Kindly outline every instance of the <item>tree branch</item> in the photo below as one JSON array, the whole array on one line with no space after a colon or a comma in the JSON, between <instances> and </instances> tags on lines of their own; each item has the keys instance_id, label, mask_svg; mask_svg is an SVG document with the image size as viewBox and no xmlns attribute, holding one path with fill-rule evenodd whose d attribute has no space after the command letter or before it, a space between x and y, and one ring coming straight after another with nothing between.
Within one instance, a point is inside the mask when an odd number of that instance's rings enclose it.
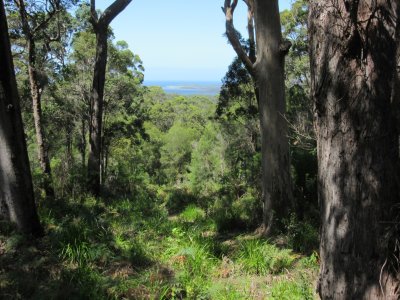
<instances>
[{"instance_id":1,"label":"tree branch","mask_svg":"<svg viewBox=\"0 0 400 300\"><path fill-rule=\"evenodd\" d=\"M126 8L132 1L133 0L116 0L106 9L100 17L98 23L100 23L106 26L108 26L116 16Z\"/></svg>"},{"instance_id":2,"label":"tree branch","mask_svg":"<svg viewBox=\"0 0 400 300\"><path fill-rule=\"evenodd\" d=\"M243 0L246 4L248 8L248 24L247 26L249 38L249 57L250 61L254 64L256 61L256 46L255 39L254 18L254 0Z\"/></svg>"},{"instance_id":3,"label":"tree branch","mask_svg":"<svg viewBox=\"0 0 400 300\"><path fill-rule=\"evenodd\" d=\"M233 15L238 2L238 0L233 0L233 4L230 0L225 0L224 6L222 9L225 15L226 21L226 34L230 43L238 56L245 66L247 70L254 79L255 75L255 71L253 63L242 46L240 42L236 31L234 27L233 20Z\"/></svg>"},{"instance_id":4,"label":"tree branch","mask_svg":"<svg viewBox=\"0 0 400 300\"><path fill-rule=\"evenodd\" d=\"M23 33L25 34L26 38L31 38L32 36L31 28L30 28L24 1L22 0L14 0L14 4L15 3L19 10L20 18L21 20Z\"/></svg>"},{"instance_id":5,"label":"tree branch","mask_svg":"<svg viewBox=\"0 0 400 300\"><path fill-rule=\"evenodd\" d=\"M94 26L92 27L96 27L98 22L98 15L96 9L95 0L91 0L90 3L90 23Z\"/></svg>"},{"instance_id":6,"label":"tree branch","mask_svg":"<svg viewBox=\"0 0 400 300\"><path fill-rule=\"evenodd\" d=\"M50 1L50 4L52 8L51 10L48 10L46 4L46 9L47 15L46 19L40 23L32 29L32 33L34 34L48 25L48 24L56 14L58 14L61 10L59 1L58 0L53 3L53 1Z\"/></svg>"}]
</instances>

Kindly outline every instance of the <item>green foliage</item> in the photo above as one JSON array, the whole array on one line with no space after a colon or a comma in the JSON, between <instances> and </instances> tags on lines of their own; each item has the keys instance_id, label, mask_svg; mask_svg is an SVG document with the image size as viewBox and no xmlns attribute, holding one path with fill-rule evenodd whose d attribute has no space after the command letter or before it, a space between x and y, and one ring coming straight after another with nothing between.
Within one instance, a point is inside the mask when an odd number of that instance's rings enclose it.
<instances>
[{"instance_id":1,"label":"green foliage","mask_svg":"<svg viewBox=\"0 0 400 300\"><path fill-rule=\"evenodd\" d=\"M205 216L205 211L200 208L192 204L188 206L184 209L184 211L180 214L180 218L185 221L188 222L194 223L195 222L201 221Z\"/></svg>"},{"instance_id":2,"label":"green foliage","mask_svg":"<svg viewBox=\"0 0 400 300\"><path fill-rule=\"evenodd\" d=\"M165 141L164 145L161 149L161 162L163 166L170 183L176 183L179 187L184 181L188 171L188 166L191 160L192 145L198 135L198 133L196 129L188 127L183 124L178 122L173 125L168 131L165 136Z\"/></svg>"},{"instance_id":3,"label":"green foliage","mask_svg":"<svg viewBox=\"0 0 400 300\"><path fill-rule=\"evenodd\" d=\"M211 206L209 210L210 217L215 221L218 229L221 232L236 230L236 231L254 229L259 224L261 209L259 196L255 190L247 189L242 195L238 197L230 191L222 190Z\"/></svg>"},{"instance_id":4,"label":"green foliage","mask_svg":"<svg viewBox=\"0 0 400 300\"><path fill-rule=\"evenodd\" d=\"M252 274L264 275L271 274L278 274L283 271L292 267L295 258L290 250L280 250L269 243L258 240L245 240L239 245L239 249L237 255L237 260L239 264L241 264L244 270Z\"/></svg>"},{"instance_id":5,"label":"green foliage","mask_svg":"<svg viewBox=\"0 0 400 300\"><path fill-rule=\"evenodd\" d=\"M223 120L246 120L256 118L258 113L258 105L255 97L254 84L250 75L239 58L236 58L229 67L228 71L223 80L223 83L219 97L216 112L217 117Z\"/></svg>"},{"instance_id":6,"label":"green foliage","mask_svg":"<svg viewBox=\"0 0 400 300\"><path fill-rule=\"evenodd\" d=\"M310 300L314 299L314 295L313 290L311 285L303 279L301 279L300 282L288 281L281 281L274 285L273 286L271 292L271 299L288 300Z\"/></svg>"},{"instance_id":7,"label":"green foliage","mask_svg":"<svg viewBox=\"0 0 400 300\"><path fill-rule=\"evenodd\" d=\"M15 233L11 227L0 226L0 265L0 293L11 298L54 299L65 297L69 299L117 299L133 297L156 299L250 299L257 296L263 299L270 297L278 299L308 299L312 294L311 288L318 266L318 257L315 253L300 260L298 264L294 263L295 255L289 250L281 250L268 242L241 237L218 235L213 224L199 207L191 205L175 218L170 218L156 205L150 210L145 199L131 199L107 200L107 206L103 201L85 197L81 199L71 199L50 208L47 204L39 208L48 236L37 244ZM265 281L272 273L274 280L266 286Z\"/></svg>"},{"instance_id":8,"label":"green foliage","mask_svg":"<svg viewBox=\"0 0 400 300\"><path fill-rule=\"evenodd\" d=\"M173 187L174 188L169 188L163 191L166 193L165 200L165 205L169 212L172 214L181 212L186 206L197 202L198 198L194 195L186 188L185 187L181 188L177 188Z\"/></svg>"},{"instance_id":9,"label":"green foliage","mask_svg":"<svg viewBox=\"0 0 400 300\"><path fill-rule=\"evenodd\" d=\"M224 141L220 130L216 124L209 122L206 126L200 140L195 144L190 165L190 174L189 176L191 188L194 194L198 195L204 198L210 198L215 197L215 194L219 191L223 177L227 171L226 161L224 159L226 142Z\"/></svg>"},{"instance_id":10,"label":"green foliage","mask_svg":"<svg viewBox=\"0 0 400 300\"><path fill-rule=\"evenodd\" d=\"M293 213L285 223L287 231L287 235L289 239L288 243L289 247L293 248L294 250L299 251L303 253L310 253L318 249L319 241L319 237L317 229L311 224L306 221L298 221L295 215Z\"/></svg>"},{"instance_id":11,"label":"green foliage","mask_svg":"<svg viewBox=\"0 0 400 300\"><path fill-rule=\"evenodd\" d=\"M284 35L292 40L294 45L287 58L287 90L288 112L286 116L291 125L292 162L297 201L296 214L285 222L287 247L311 255L295 261L298 255L250 235L243 238L236 234L251 231L260 225L262 208L260 186L261 150L257 101L254 92L254 82L238 59L233 62L225 76L219 97L166 95L160 87L143 87L144 68L140 57L130 51L125 41L115 41L109 28L109 55L105 86L102 143L103 148L102 163L103 198L95 199L84 194L88 151L90 92L95 53L95 37L88 22L88 4L77 9L75 19L64 11L65 35L61 43L52 44L51 55L44 55L46 44L38 42L43 90L43 122L48 137L54 185L58 199L52 203L44 201L39 187L44 179L38 162L24 54L15 53L27 138L40 216L48 236L36 243L16 234L13 227L0 220L0 293L8 298L59 299L268 299L308 299L312 296L311 285L318 267L318 255L314 252L318 244L316 213L316 153L311 121L312 111L308 95L309 91L306 25L306 1L294 1L293 9L282 14ZM22 49L20 27L11 11L15 49Z\"/></svg>"},{"instance_id":12,"label":"green foliage","mask_svg":"<svg viewBox=\"0 0 400 300\"><path fill-rule=\"evenodd\" d=\"M319 258L318 253L314 251L310 256L302 258L300 261L300 262L304 267L308 268L312 268L317 269L319 266Z\"/></svg>"},{"instance_id":13,"label":"green foliage","mask_svg":"<svg viewBox=\"0 0 400 300\"><path fill-rule=\"evenodd\" d=\"M76 264L79 266L85 266L91 261L93 257L90 248L89 248L87 243L84 242L80 243L75 240L72 244L70 243L66 244L66 245L61 251L61 257L62 259L71 263Z\"/></svg>"}]
</instances>

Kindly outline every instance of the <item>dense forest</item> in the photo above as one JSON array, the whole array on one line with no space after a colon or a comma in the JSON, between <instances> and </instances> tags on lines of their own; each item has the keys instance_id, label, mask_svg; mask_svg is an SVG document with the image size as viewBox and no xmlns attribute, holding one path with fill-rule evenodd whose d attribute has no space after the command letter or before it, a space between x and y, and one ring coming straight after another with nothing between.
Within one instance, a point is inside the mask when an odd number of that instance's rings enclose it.
<instances>
[{"instance_id":1,"label":"dense forest","mask_svg":"<svg viewBox=\"0 0 400 300\"><path fill-rule=\"evenodd\" d=\"M400 192L399 188L400 4L395 0L294 0L290 9L280 12L277 0L243 0L247 13L247 33L237 31L233 22L239 0L220 0L226 28L219 28L237 55L226 71L219 94L214 96L169 94L160 87L144 85L145 66L138 53L132 53L127 42L115 40L111 22L129 5L136 5L133 0L114 0L103 12L96 7L96 1L62 0L0 0L0 299L400 299Z\"/></svg>"}]
</instances>

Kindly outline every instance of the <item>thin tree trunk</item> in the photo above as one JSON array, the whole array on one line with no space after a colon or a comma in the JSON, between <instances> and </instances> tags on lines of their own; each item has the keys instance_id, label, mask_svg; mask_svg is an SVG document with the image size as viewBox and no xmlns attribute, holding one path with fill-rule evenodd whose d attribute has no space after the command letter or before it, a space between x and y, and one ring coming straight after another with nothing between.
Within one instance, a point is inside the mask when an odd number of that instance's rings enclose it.
<instances>
[{"instance_id":1,"label":"thin tree trunk","mask_svg":"<svg viewBox=\"0 0 400 300\"><path fill-rule=\"evenodd\" d=\"M247 26L249 38L249 57L250 61L254 64L256 61L256 40L255 36L254 19L254 0L248 0L244 1L246 2L248 10L247 15Z\"/></svg>"},{"instance_id":2,"label":"thin tree trunk","mask_svg":"<svg viewBox=\"0 0 400 300\"><path fill-rule=\"evenodd\" d=\"M82 169L85 169L86 163L86 148L87 144L86 135L86 122L84 117L82 117L81 122L81 140L79 144L79 150L81 155L81 159Z\"/></svg>"},{"instance_id":3,"label":"thin tree trunk","mask_svg":"<svg viewBox=\"0 0 400 300\"><path fill-rule=\"evenodd\" d=\"M49 12L49 17L39 24L35 24L35 29L32 29L33 24L29 23L29 15L26 10L25 3L23 0L18 0L16 3L19 10L19 13L22 25L22 29L27 43L28 53L28 73L30 85L30 89L32 100L33 113L36 136L38 151L38 156L40 164L44 177L42 186L48 198L54 198L55 196L52 183L50 163L48 153L48 146L46 143L42 121L41 98L42 88L39 81L37 70L37 63L35 39L35 34L37 30L43 26L46 26L47 22L54 16L55 11Z\"/></svg>"},{"instance_id":4,"label":"thin tree trunk","mask_svg":"<svg viewBox=\"0 0 400 300\"><path fill-rule=\"evenodd\" d=\"M52 186L52 182L50 162L48 152L48 146L46 141L44 132L42 119L41 96L42 92L39 81L36 66L36 54L35 43L33 39L29 37L28 42L28 71L32 101L33 114L36 137L38 156L40 166L44 176L43 187L47 197L54 199L55 194Z\"/></svg>"},{"instance_id":5,"label":"thin tree trunk","mask_svg":"<svg viewBox=\"0 0 400 300\"><path fill-rule=\"evenodd\" d=\"M320 251L321 263L318 291L322 299L399 299L400 295L395 295L395 281L386 268L387 242L384 238L386 224L392 221L391 212L394 204L399 202L399 142L395 119L395 110L391 101L396 68L396 23L400 14L397 0L380 1L370 0L359 1L313 0L310 5L310 37L312 88L312 96L315 107L315 123L318 146L319 174L319 197L322 219Z\"/></svg>"},{"instance_id":6,"label":"thin tree trunk","mask_svg":"<svg viewBox=\"0 0 400 300\"><path fill-rule=\"evenodd\" d=\"M278 0L255 0L254 4L257 46L257 60L254 66L259 97L259 109L261 129L262 169L263 178L262 182L264 207L263 220L264 229L267 234L271 230L274 214L279 219L285 218L293 203L292 187L290 171L290 162L288 132L288 127L285 118L286 112L284 74L284 59L288 49L282 47L284 43L282 37Z\"/></svg>"},{"instance_id":7,"label":"thin tree trunk","mask_svg":"<svg viewBox=\"0 0 400 300\"><path fill-rule=\"evenodd\" d=\"M72 168L74 164L73 147L73 128L71 125L67 125L65 135L66 133L66 164L67 168L65 168L69 171Z\"/></svg>"},{"instance_id":8,"label":"thin tree trunk","mask_svg":"<svg viewBox=\"0 0 400 300\"><path fill-rule=\"evenodd\" d=\"M94 196L99 196L101 191L101 168L102 146L101 138L102 132L102 119L104 100L103 98L104 94L107 58L108 27L112 20L129 5L132 0L116 0L98 17L95 5L95 0L90 0L91 16L91 21L96 37L96 56L92 88L90 98L91 111L89 128L90 138L90 143L88 163L88 189Z\"/></svg>"},{"instance_id":9,"label":"thin tree trunk","mask_svg":"<svg viewBox=\"0 0 400 300\"><path fill-rule=\"evenodd\" d=\"M18 228L23 232L39 236L44 233L40 224L35 205L32 181L21 115L13 65L8 34L8 30L3 0L0 0L0 217L15 223Z\"/></svg>"},{"instance_id":10,"label":"thin tree trunk","mask_svg":"<svg viewBox=\"0 0 400 300\"><path fill-rule=\"evenodd\" d=\"M91 109L92 113L90 123L90 142L88 166L88 182L91 193L96 196L100 195L101 167L101 161L102 145L101 140L103 113L103 102L107 56L107 27L103 28L98 28L96 34L97 45L96 48L96 57L93 82L91 97Z\"/></svg>"}]
</instances>

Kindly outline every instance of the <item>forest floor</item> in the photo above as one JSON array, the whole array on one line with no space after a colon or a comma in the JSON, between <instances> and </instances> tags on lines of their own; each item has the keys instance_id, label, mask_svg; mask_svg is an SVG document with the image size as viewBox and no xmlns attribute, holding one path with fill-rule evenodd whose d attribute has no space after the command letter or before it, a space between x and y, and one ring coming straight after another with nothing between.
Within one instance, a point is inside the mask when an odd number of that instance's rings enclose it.
<instances>
[{"instance_id":1,"label":"forest floor","mask_svg":"<svg viewBox=\"0 0 400 300\"><path fill-rule=\"evenodd\" d=\"M39 211L47 236L38 240L31 240L15 232L12 227L4 223L0 223L0 299L7 299L284 299L315 299L315 283L318 270L318 257L316 253L306 256L285 248L284 237L268 240L259 238L250 233L218 233L215 225L199 207L189 206L179 214L172 217L167 214L165 208L157 208L127 200L109 202L88 197L81 200L54 203L52 208L42 206Z\"/></svg>"}]
</instances>

